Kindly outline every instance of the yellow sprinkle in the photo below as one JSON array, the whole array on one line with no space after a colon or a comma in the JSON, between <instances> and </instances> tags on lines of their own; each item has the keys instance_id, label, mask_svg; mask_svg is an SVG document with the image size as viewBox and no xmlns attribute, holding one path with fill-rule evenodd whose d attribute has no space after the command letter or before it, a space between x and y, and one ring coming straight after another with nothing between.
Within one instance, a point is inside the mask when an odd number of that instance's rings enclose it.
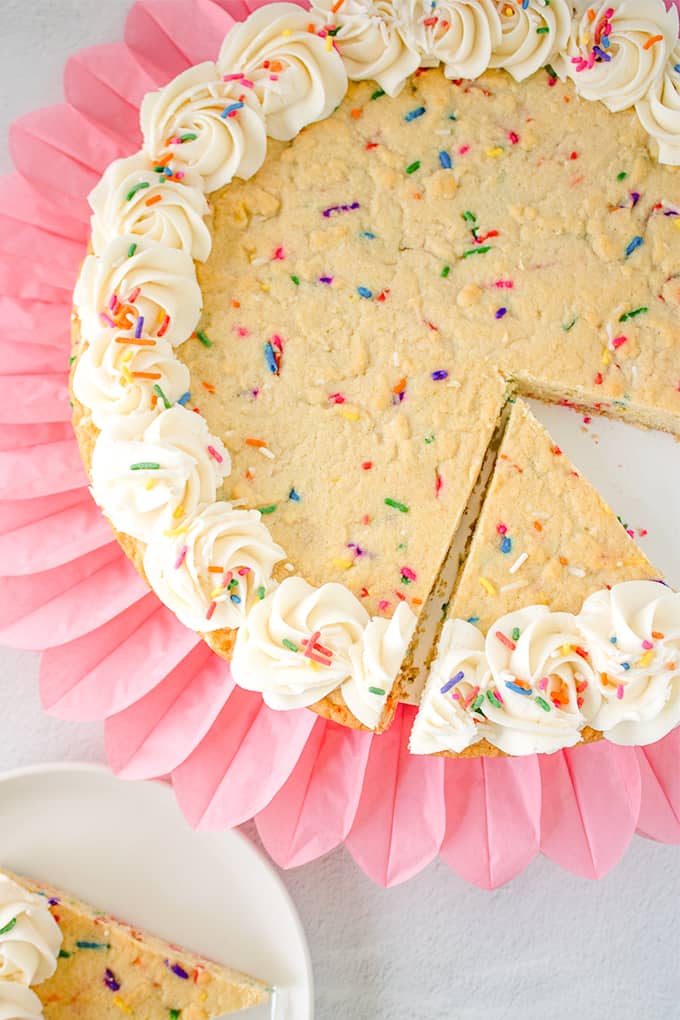
<instances>
[{"instance_id":1,"label":"yellow sprinkle","mask_svg":"<svg viewBox=\"0 0 680 1020\"><path fill-rule=\"evenodd\" d=\"M173 518L177 519L181 518L184 514L184 507L180 504L173 513Z\"/></svg>"},{"instance_id":2,"label":"yellow sprinkle","mask_svg":"<svg viewBox=\"0 0 680 1020\"><path fill-rule=\"evenodd\" d=\"M185 533L188 529L186 525L184 525L176 529L163 531L166 537L176 537L180 535Z\"/></svg>"},{"instance_id":3,"label":"yellow sprinkle","mask_svg":"<svg viewBox=\"0 0 680 1020\"><path fill-rule=\"evenodd\" d=\"M132 377L127 365L123 365L122 369L122 373L124 385L130 385L132 382Z\"/></svg>"},{"instance_id":4,"label":"yellow sprinkle","mask_svg":"<svg viewBox=\"0 0 680 1020\"><path fill-rule=\"evenodd\" d=\"M480 577L479 580L480 585L484 588L487 593L492 596L497 594L496 589L492 583L487 579L483 577Z\"/></svg>"},{"instance_id":5,"label":"yellow sprinkle","mask_svg":"<svg viewBox=\"0 0 680 1020\"><path fill-rule=\"evenodd\" d=\"M350 421L358 421L360 418L360 412L344 408L340 412L342 417Z\"/></svg>"},{"instance_id":6,"label":"yellow sprinkle","mask_svg":"<svg viewBox=\"0 0 680 1020\"><path fill-rule=\"evenodd\" d=\"M645 668L650 665L654 657L654 650L648 650L642 655L638 661L638 667Z\"/></svg>"},{"instance_id":7,"label":"yellow sprinkle","mask_svg":"<svg viewBox=\"0 0 680 1020\"><path fill-rule=\"evenodd\" d=\"M283 37L290 37L292 34L292 30L290 29L284 29L281 33Z\"/></svg>"},{"instance_id":8,"label":"yellow sprinkle","mask_svg":"<svg viewBox=\"0 0 680 1020\"><path fill-rule=\"evenodd\" d=\"M332 49L333 41L332 37L328 34L326 37L326 50L329 51Z\"/></svg>"},{"instance_id":9,"label":"yellow sprinkle","mask_svg":"<svg viewBox=\"0 0 680 1020\"><path fill-rule=\"evenodd\" d=\"M504 150L501 146L496 146L486 150L486 155L493 158L501 156L504 154Z\"/></svg>"},{"instance_id":10,"label":"yellow sprinkle","mask_svg":"<svg viewBox=\"0 0 680 1020\"><path fill-rule=\"evenodd\" d=\"M119 996L115 996L112 1001L114 1005L122 1011L128 1014L132 1014L133 1012L132 1008Z\"/></svg>"},{"instance_id":11,"label":"yellow sprinkle","mask_svg":"<svg viewBox=\"0 0 680 1020\"><path fill-rule=\"evenodd\" d=\"M339 570L346 570L351 568L353 564L352 560L346 557L337 557L332 560L333 567Z\"/></svg>"},{"instance_id":12,"label":"yellow sprinkle","mask_svg":"<svg viewBox=\"0 0 680 1020\"><path fill-rule=\"evenodd\" d=\"M606 366L610 364L612 359L612 355L609 349L605 347L602 353L601 363Z\"/></svg>"},{"instance_id":13,"label":"yellow sprinkle","mask_svg":"<svg viewBox=\"0 0 680 1020\"><path fill-rule=\"evenodd\" d=\"M134 351L131 349L123 356L122 361L126 364L130 362L134 356Z\"/></svg>"},{"instance_id":14,"label":"yellow sprinkle","mask_svg":"<svg viewBox=\"0 0 680 1020\"><path fill-rule=\"evenodd\" d=\"M214 589L210 594L210 600L212 601L223 595L224 595L224 588L220 586Z\"/></svg>"},{"instance_id":15,"label":"yellow sprinkle","mask_svg":"<svg viewBox=\"0 0 680 1020\"><path fill-rule=\"evenodd\" d=\"M145 486L145 490L150 490L154 488L157 483L155 478L151 478L150 477Z\"/></svg>"},{"instance_id":16,"label":"yellow sprinkle","mask_svg":"<svg viewBox=\"0 0 680 1020\"><path fill-rule=\"evenodd\" d=\"M563 644L560 648L560 654L564 656L568 656L572 650L572 646L569 644Z\"/></svg>"},{"instance_id":17,"label":"yellow sprinkle","mask_svg":"<svg viewBox=\"0 0 680 1020\"><path fill-rule=\"evenodd\" d=\"M680 230L680 218L675 218L673 221L676 228Z\"/></svg>"}]
</instances>

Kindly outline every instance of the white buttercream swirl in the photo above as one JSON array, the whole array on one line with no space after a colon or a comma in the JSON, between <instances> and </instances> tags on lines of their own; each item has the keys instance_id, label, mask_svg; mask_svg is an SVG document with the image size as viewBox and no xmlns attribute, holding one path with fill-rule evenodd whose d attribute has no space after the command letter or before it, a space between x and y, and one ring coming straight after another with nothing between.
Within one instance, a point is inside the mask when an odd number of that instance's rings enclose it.
<instances>
[{"instance_id":1,"label":"white buttercream swirl","mask_svg":"<svg viewBox=\"0 0 680 1020\"><path fill-rule=\"evenodd\" d=\"M333 41L343 59L348 77L352 80L375 80L389 96L397 96L408 78L419 66L420 56L413 35L412 22L408 5L392 0L345 0L335 12L331 9L336 6L334 0L312 0L313 10L322 15L330 26L337 30L333 36Z\"/></svg>"},{"instance_id":2,"label":"white buttercream swirl","mask_svg":"<svg viewBox=\"0 0 680 1020\"><path fill-rule=\"evenodd\" d=\"M202 178L191 170L180 170L177 175L165 166L156 172L146 153L140 152L132 156L112 162L87 200L94 213L91 218L92 246L95 254L100 254L112 237L124 235L144 236L169 248L181 249L194 260L206 261L211 249L211 234L205 219L209 212L209 207L202 189Z\"/></svg>"},{"instance_id":3,"label":"white buttercream swirl","mask_svg":"<svg viewBox=\"0 0 680 1020\"><path fill-rule=\"evenodd\" d=\"M571 5L565 0L530 0L526 6L519 0L495 0L500 23L501 39L494 45L489 67L506 69L516 81L522 81L552 61L567 43L571 26Z\"/></svg>"},{"instance_id":4,"label":"white buttercream swirl","mask_svg":"<svg viewBox=\"0 0 680 1020\"><path fill-rule=\"evenodd\" d=\"M327 117L339 104L347 91L347 75L341 58L334 48L330 37L322 38L316 33L321 27L319 16L290 3L273 3L253 12L244 22L236 24L225 38L218 60L218 67L223 76L242 72L253 85L265 116L268 135L285 142L296 136L303 127Z\"/></svg>"},{"instance_id":5,"label":"white buttercream swirl","mask_svg":"<svg viewBox=\"0 0 680 1020\"><path fill-rule=\"evenodd\" d=\"M375 729L378 725L388 698L414 632L417 620L411 609L404 602L400 602L391 618L373 617L365 628L360 643L350 648L351 675L342 687L343 698L353 715L369 729Z\"/></svg>"},{"instance_id":6,"label":"white buttercream swirl","mask_svg":"<svg viewBox=\"0 0 680 1020\"><path fill-rule=\"evenodd\" d=\"M464 78L473 79L479 77L489 66L492 52L499 46L501 39L501 23L493 0L441 0L434 6L430 0L414 0L412 17L413 37L422 56L421 66L436 66L441 62L446 77L453 79Z\"/></svg>"},{"instance_id":7,"label":"white buttercream swirl","mask_svg":"<svg viewBox=\"0 0 680 1020\"><path fill-rule=\"evenodd\" d=\"M159 91L147 94L142 102L141 119L145 150L153 160L170 151L175 163L196 171L202 177L205 190L212 193L237 177L248 179L261 167L266 153L266 135L263 111L252 88L245 87L238 81L223 82L215 63L206 62L187 69Z\"/></svg>"},{"instance_id":8,"label":"white buttercream swirl","mask_svg":"<svg viewBox=\"0 0 680 1020\"><path fill-rule=\"evenodd\" d=\"M603 701L600 710L593 717L592 726L603 731L608 740L622 744L646 744L658 740L680 723L680 594L653 580L620 583L609 590L598 591L586 599L579 617L579 625L591 650L593 665L598 672Z\"/></svg>"},{"instance_id":9,"label":"white buttercream swirl","mask_svg":"<svg viewBox=\"0 0 680 1020\"><path fill-rule=\"evenodd\" d=\"M180 535L159 537L147 545L144 560L144 569L148 580L160 598L188 628L203 632L241 626L247 614L258 599L263 598L270 587L274 565L285 557L284 550L275 544L258 511L238 509L225 502L217 502L195 511L184 523Z\"/></svg>"},{"instance_id":10,"label":"white buttercream swirl","mask_svg":"<svg viewBox=\"0 0 680 1020\"><path fill-rule=\"evenodd\" d=\"M183 519L200 505L214 502L218 486L230 472L230 457L220 440L210 434L205 420L197 414L176 405L154 417L138 440L115 439L102 431L96 442L92 460L91 475L93 496L116 529L142 541L147 542L166 531L178 529Z\"/></svg>"},{"instance_id":11,"label":"white buttercream swirl","mask_svg":"<svg viewBox=\"0 0 680 1020\"><path fill-rule=\"evenodd\" d=\"M26 987L43 982L53 975L62 939L61 931L50 912L47 899L29 892L7 875L0 874L0 1003L4 982L18 982Z\"/></svg>"},{"instance_id":12,"label":"white buttercream swirl","mask_svg":"<svg viewBox=\"0 0 680 1020\"><path fill-rule=\"evenodd\" d=\"M73 376L73 390L76 397L90 412L95 426L118 437L136 438L164 407L163 397L172 405L190 389L190 373L186 366L176 357L170 344L163 340L153 340L143 334L136 338L134 330L115 330L104 328L90 338L88 346L79 357Z\"/></svg>"},{"instance_id":13,"label":"white buttercream swirl","mask_svg":"<svg viewBox=\"0 0 680 1020\"><path fill-rule=\"evenodd\" d=\"M285 579L275 591L253 606L237 635L232 663L232 674L237 684L247 689L260 691L266 704L275 709L287 709L308 706L327 695L352 674L350 650L361 641L363 633L369 622L368 614L357 598L343 585L328 582L317 589L298 576ZM316 649L304 644L317 634Z\"/></svg>"},{"instance_id":14,"label":"white buttercream swirl","mask_svg":"<svg viewBox=\"0 0 680 1020\"><path fill-rule=\"evenodd\" d=\"M90 255L85 259L74 293L74 301L84 337L88 339L100 331L102 325L132 327L142 315L147 335L156 336L160 330L164 339L176 346L190 337L199 321L202 305L202 296L191 257L182 251L168 248L147 238L126 235L113 238L99 255Z\"/></svg>"},{"instance_id":15,"label":"white buttercream swirl","mask_svg":"<svg viewBox=\"0 0 680 1020\"><path fill-rule=\"evenodd\" d=\"M572 78L578 93L586 99L602 101L613 113L637 104L645 96L663 74L670 53L676 43L678 23L677 11L669 12L660 0L621 0L614 6L605 0L599 6L582 10L581 17L574 21L569 39L554 66L559 76ZM589 12L595 11L595 18L589 17Z\"/></svg>"},{"instance_id":16,"label":"white buttercream swirl","mask_svg":"<svg viewBox=\"0 0 680 1020\"><path fill-rule=\"evenodd\" d=\"M552 613L544 606L530 606L500 618L488 632L485 646L493 683L487 690L483 710L489 725L480 725L480 733L493 744L510 755L554 752L561 748L572 746L581 740L581 731L599 708L600 698L594 671L582 644L583 639L574 616L567 613Z\"/></svg>"},{"instance_id":17,"label":"white buttercream swirl","mask_svg":"<svg viewBox=\"0 0 680 1020\"><path fill-rule=\"evenodd\" d=\"M485 721L482 715L470 709L479 693L489 689L490 671L485 652L484 637L478 628L460 618L445 622L439 641L436 659L432 665L410 737L410 752L417 754L431 754L446 751L458 753L479 740L478 723Z\"/></svg>"},{"instance_id":18,"label":"white buttercream swirl","mask_svg":"<svg viewBox=\"0 0 680 1020\"><path fill-rule=\"evenodd\" d=\"M0 981L0 1020L42 1020L44 1015L41 1001L34 992L15 981Z\"/></svg>"},{"instance_id":19,"label":"white buttercream swirl","mask_svg":"<svg viewBox=\"0 0 680 1020\"><path fill-rule=\"evenodd\" d=\"M671 53L664 71L653 83L644 98L636 104L636 111L644 128L658 145L658 159L661 164L680 165L680 41Z\"/></svg>"}]
</instances>

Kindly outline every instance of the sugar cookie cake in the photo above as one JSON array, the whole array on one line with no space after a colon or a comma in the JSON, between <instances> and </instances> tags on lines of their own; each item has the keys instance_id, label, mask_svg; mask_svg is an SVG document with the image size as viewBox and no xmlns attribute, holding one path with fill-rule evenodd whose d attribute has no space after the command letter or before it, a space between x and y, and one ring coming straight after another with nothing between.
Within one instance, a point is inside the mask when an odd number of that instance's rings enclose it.
<instances>
[{"instance_id":1,"label":"sugar cookie cake","mask_svg":"<svg viewBox=\"0 0 680 1020\"><path fill-rule=\"evenodd\" d=\"M318 2L309 11L287 3L264 6L230 31L215 62L192 67L142 103L144 149L111 165L92 194L92 241L75 292L73 393L75 426L94 494L129 555L165 604L230 662L234 679L277 709L307 706L343 724L380 730L389 725L423 625L424 611L487 454L504 427L505 402L521 394L570 403L680 435L680 57L677 13L655 0L576 10L564 0L512 3ZM576 617L583 599L620 581L662 577L631 544L624 572L609 556L580 564L579 604L562 605L564 575L545 573L539 601ZM467 623L466 589L483 542L474 537L451 610ZM656 642L669 663L679 627L673 623ZM543 483L559 492L564 472L549 458ZM550 512L557 523L573 511L557 497ZM478 527L481 537L493 510L483 508ZM525 607L539 598L527 583ZM654 682L643 665L639 683Z\"/></svg>"}]
</instances>

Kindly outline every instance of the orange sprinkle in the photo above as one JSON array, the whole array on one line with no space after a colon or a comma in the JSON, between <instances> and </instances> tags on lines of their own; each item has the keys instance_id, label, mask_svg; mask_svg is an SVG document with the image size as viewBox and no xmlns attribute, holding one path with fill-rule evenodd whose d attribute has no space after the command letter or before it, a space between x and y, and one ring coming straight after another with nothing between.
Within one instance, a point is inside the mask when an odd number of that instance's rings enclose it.
<instances>
[{"instance_id":1,"label":"orange sprinkle","mask_svg":"<svg viewBox=\"0 0 680 1020\"><path fill-rule=\"evenodd\" d=\"M422 199L422 194L417 192L415 192L414 194L413 192L413 197L415 200L419 200Z\"/></svg>"},{"instance_id":2,"label":"orange sprinkle","mask_svg":"<svg viewBox=\"0 0 680 1020\"><path fill-rule=\"evenodd\" d=\"M645 50L649 50L652 46L658 42L663 41L664 37L661 33L651 37L644 43L643 48Z\"/></svg>"},{"instance_id":3,"label":"orange sprinkle","mask_svg":"<svg viewBox=\"0 0 680 1020\"><path fill-rule=\"evenodd\" d=\"M246 479L250 481L252 480L254 476L252 471L250 470L252 469L247 469L247 470L245 474Z\"/></svg>"},{"instance_id":4,"label":"orange sprinkle","mask_svg":"<svg viewBox=\"0 0 680 1020\"><path fill-rule=\"evenodd\" d=\"M171 151L158 159L153 160L155 166L166 166L170 162L173 157L173 153Z\"/></svg>"},{"instance_id":5,"label":"orange sprinkle","mask_svg":"<svg viewBox=\"0 0 680 1020\"><path fill-rule=\"evenodd\" d=\"M161 373L145 372L132 372L131 374L133 378L139 378L143 379L156 380L162 378Z\"/></svg>"},{"instance_id":6,"label":"orange sprinkle","mask_svg":"<svg viewBox=\"0 0 680 1020\"><path fill-rule=\"evenodd\" d=\"M244 441L246 445L257 448L267 447L267 442L260 439L247 437Z\"/></svg>"},{"instance_id":7,"label":"orange sprinkle","mask_svg":"<svg viewBox=\"0 0 680 1020\"><path fill-rule=\"evenodd\" d=\"M415 597L414 596L411 600L411 601L413 605L419 606L423 604L423 599Z\"/></svg>"},{"instance_id":8,"label":"orange sprinkle","mask_svg":"<svg viewBox=\"0 0 680 1020\"><path fill-rule=\"evenodd\" d=\"M153 394L151 398L151 407L153 410L157 406L158 400L157 394Z\"/></svg>"},{"instance_id":9,"label":"orange sprinkle","mask_svg":"<svg viewBox=\"0 0 680 1020\"><path fill-rule=\"evenodd\" d=\"M392 389L393 394L398 394L404 391L406 387L406 379L402 377Z\"/></svg>"},{"instance_id":10,"label":"orange sprinkle","mask_svg":"<svg viewBox=\"0 0 680 1020\"><path fill-rule=\"evenodd\" d=\"M559 556L559 561L562 566L564 566L568 565L568 559L562 556Z\"/></svg>"},{"instance_id":11,"label":"orange sprinkle","mask_svg":"<svg viewBox=\"0 0 680 1020\"><path fill-rule=\"evenodd\" d=\"M542 532L543 528L542 524L538 521L534 521L533 524L534 529L538 532Z\"/></svg>"},{"instance_id":12,"label":"orange sprinkle","mask_svg":"<svg viewBox=\"0 0 680 1020\"><path fill-rule=\"evenodd\" d=\"M141 339L120 337L115 339L116 343L133 345L138 346L156 346L156 339Z\"/></svg>"},{"instance_id":13,"label":"orange sprinkle","mask_svg":"<svg viewBox=\"0 0 680 1020\"><path fill-rule=\"evenodd\" d=\"M316 30L314 25L313 23L309 23L307 27L307 31L311 34L316 34Z\"/></svg>"},{"instance_id":14,"label":"orange sprinkle","mask_svg":"<svg viewBox=\"0 0 680 1020\"><path fill-rule=\"evenodd\" d=\"M283 70L283 66L281 62L277 60L268 62L270 63L268 68L271 72L275 73L279 73Z\"/></svg>"},{"instance_id":15,"label":"orange sprinkle","mask_svg":"<svg viewBox=\"0 0 680 1020\"><path fill-rule=\"evenodd\" d=\"M358 119L362 116L362 112L364 112L359 108L353 108L351 111L351 115L353 119Z\"/></svg>"},{"instance_id":16,"label":"orange sprinkle","mask_svg":"<svg viewBox=\"0 0 680 1020\"><path fill-rule=\"evenodd\" d=\"M237 299L232 299L231 303L232 307L236 309L240 308L240 303Z\"/></svg>"},{"instance_id":17,"label":"orange sprinkle","mask_svg":"<svg viewBox=\"0 0 680 1020\"><path fill-rule=\"evenodd\" d=\"M163 197L159 194L146 200L145 205L147 206L151 206L161 201Z\"/></svg>"},{"instance_id":18,"label":"orange sprinkle","mask_svg":"<svg viewBox=\"0 0 680 1020\"><path fill-rule=\"evenodd\" d=\"M663 640L665 636L664 633L657 631L652 631L652 638L656 640Z\"/></svg>"},{"instance_id":19,"label":"orange sprinkle","mask_svg":"<svg viewBox=\"0 0 680 1020\"><path fill-rule=\"evenodd\" d=\"M331 13L336 13L344 3L344 0L336 0L336 1L331 8Z\"/></svg>"},{"instance_id":20,"label":"orange sprinkle","mask_svg":"<svg viewBox=\"0 0 680 1020\"><path fill-rule=\"evenodd\" d=\"M224 568L220 566L212 566L212 565L208 567L208 571L212 573L216 573L221 574L224 572Z\"/></svg>"},{"instance_id":21,"label":"orange sprinkle","mask_svg":"<svg viewBox=\"0 0 680 1020\"><path fill-rule=\"evenodd\" d=\"M588 19L590 22L594 21L594 20L596 16L595 11L592 9L588 9L587 14Z\"/></svg>"},{"instance_id":22,"label":"orange sprinkle","mask_svg":"<svg viewBox=\"0 0 680 1020\"><path fill-rule=\"evenodd\" d=\"M206 381L202 381L202 385L207 391L211 393L215 393L215 386L212 384Z\"/></svg>"}]
</instances>

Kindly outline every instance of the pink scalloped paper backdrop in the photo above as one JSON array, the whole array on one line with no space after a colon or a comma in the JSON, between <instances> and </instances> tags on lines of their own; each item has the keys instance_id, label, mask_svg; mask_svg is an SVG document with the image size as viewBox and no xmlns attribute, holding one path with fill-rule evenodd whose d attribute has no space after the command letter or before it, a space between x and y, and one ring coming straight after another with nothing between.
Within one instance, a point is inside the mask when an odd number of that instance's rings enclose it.
<instances>
[{"instance_id":1,"label":"pink scalloped paper backdrop","mask_svg":"<svg viewBox=\"0 0 680 1020\"><path fill-rule=\"evenodd\" d=\"M382 737L346 730L306 712L274 713L254 694L235 688L228 668L151 595L119 548L90 497L71 428L67 380L71 293L88 238L87 194L110 161L129 154L141 144L137 111L143 95L192 63L214 57L228 28L259 3L248 0L140 0L129 13L123 42L75 53L65 68L65 103L27 115L13 124L9 142L17 172L3 180L0 197L0 373L5 377L0 412L0 547L2 607L1 643L43 651L40 685L44 709L63 719L105 719L107 754L115 772L132 780L170 775L180 807L193 827L223 829L255 817L263 841L276 862L285 868L309 862L344 842L359 866L378 883L390 886L411 877L439 853L460 876L489 890L512 879L540 852L575 874L600 878L620 859L635 830L661 842L680 843L680 731L645 749L628 749L600 743L542 758L446 761L409 756L406 745L414 710L402 705L392 729Z\"/></svg>"}]
</instances>

